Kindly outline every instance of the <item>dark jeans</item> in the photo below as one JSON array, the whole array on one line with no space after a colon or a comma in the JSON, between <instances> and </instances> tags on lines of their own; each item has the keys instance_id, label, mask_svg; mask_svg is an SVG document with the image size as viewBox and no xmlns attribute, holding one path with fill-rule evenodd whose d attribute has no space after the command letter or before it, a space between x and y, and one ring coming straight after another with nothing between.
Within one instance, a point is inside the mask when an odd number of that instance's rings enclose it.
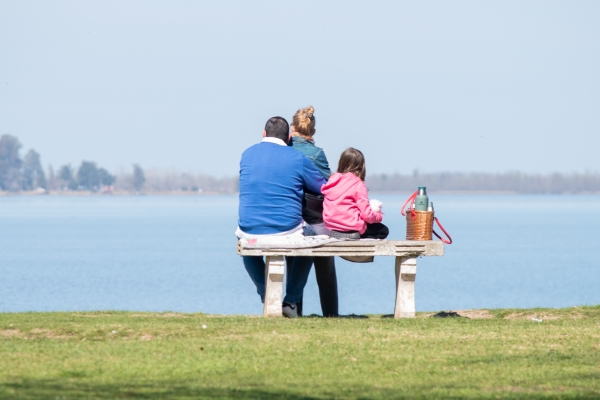
<instances>
[{"instance_id":1,"label":"dark jeans","mask_svg":"<svg viewBox=\"0 0 600 400\"><path fill-rule=\"evenodd\" d=\"M372 224L367 224L367 228L365 232L361 236L361 238L382 239L386 239L389 234L389 228L385 225L381 223L376 223Z\"/></svg>"},{"instance_id":2,"label":"dark jeans","mask_svg":"<svg viewBox=\"0 0 600 400\"><path fill-rule=\"evenodd\" d=\"M288 261L288 268L286 288L286 295L283 301L290 303L296 303L301 302L304 288L313 263L313 257L285 257L293 259L294 268L290 268L292 261ZM257 292L261 298L261 302L264 302L266 283L265 259L261 256L242 256L244 265L250 277L257 288ZM337 284L336 286L336 302L337 300ZM335 278L335 269L334 272L334 280Z\"/></svg>"},{"instance_id":3,"label":"dark jeans","mask_svg":"<svg viewBox=\"0 0 600 400\"><path fill-rule=\"evenodd\" d=\"M315 273L319 290L320 300L322 312L324 317L335 317L339 316L338 296L337 279L335 267L334 257L310 257L314 259ZM286 257L286 261L288 272L293 262L294 257ZM299 315L302 315L302 299L297 303Z\"/></svg>"},{"instance_id":4,"label":"dark jeans","mask_svg":"<svg viewBox=\"0 0 600 400\"><path fill-rule=\"evenodd\" d=\"M303 289L312 264L312 259L307 259L304 257L299 257L296 263L295 273L293 278L289 279L290 274L288 274L288 283L286 286L286 297L284 301L296 302L301 300ZM242 256L243 261L245 268L256 287L262 302L264 303L264 299L266 286L265 267L265 259L261 256ZM309 224L303 227L303 236L314 236L315 232Z\"/></svg>"},{"instance_id":5,"label":"dark jeans","mask_svg":"<svg viewBox=\"0 0 600 400\"><path fill-rule=\"evenodd\" d=\"M265 259L261 256L242 256L243 263L251 279L255 285L262 302L264 303L265 289L266 282L265 281Z\"/></svg>"}]
</instances>

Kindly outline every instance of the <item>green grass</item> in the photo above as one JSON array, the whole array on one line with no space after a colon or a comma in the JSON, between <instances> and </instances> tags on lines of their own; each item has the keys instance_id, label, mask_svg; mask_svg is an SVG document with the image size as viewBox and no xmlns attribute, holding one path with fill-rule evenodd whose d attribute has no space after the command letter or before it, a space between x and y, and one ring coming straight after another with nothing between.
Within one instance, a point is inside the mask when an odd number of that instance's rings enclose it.
<instances>
[{"instance_id":1,"label":"green grass","mask_svg":"<svg viewBox=\"0 0 600 400\"><path fill-rule=\"evenodd\" d=\"M72 313L32 313L0 314L0 399L28 399L225 398L229 399L418 398L600 398L600 306L563 309L490 310L484 319L452 318L434 318L422 313L415 319L395 320L378 316L339 319L305 318L296 320L195 314L102 312ZM543 322L532 322L531 317L542 318Z\"/></svg>"}]
</instances>

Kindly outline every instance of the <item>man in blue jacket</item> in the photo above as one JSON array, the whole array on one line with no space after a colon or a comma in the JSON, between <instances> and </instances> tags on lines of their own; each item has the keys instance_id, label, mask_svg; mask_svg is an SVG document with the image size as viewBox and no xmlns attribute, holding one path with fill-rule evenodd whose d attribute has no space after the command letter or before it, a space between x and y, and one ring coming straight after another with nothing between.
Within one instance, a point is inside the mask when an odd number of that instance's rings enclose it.
<instances>
[{"instance_id":1,"label":"man in blue jacket","mask_svg":"<svg viewBox=\"0 0 600 400\"><path fill-rule=\"evenodd\" d=\"M326 182L310 160L299 152L288 146L290 138L289 125L283 117L273 117L268 120L263 131L263 140L247 149L242 155L240 166L239 191L239 220L236 235L240 238L248 239L265 235L276 235L313 234L312 229L302 221L302 201L305 190L320 195L321 186ZM305 282L300 282L295 278L294 270L297 262L299 268L305 267L301 263L312 260L301 257L296 257L287 283L283 309L285 316L297 317L296 303L300 301ZM259 256L243 256L244 265L256 287L262 301L264 302L265 284L265 260Z\"/></svg>"}]
</instances>

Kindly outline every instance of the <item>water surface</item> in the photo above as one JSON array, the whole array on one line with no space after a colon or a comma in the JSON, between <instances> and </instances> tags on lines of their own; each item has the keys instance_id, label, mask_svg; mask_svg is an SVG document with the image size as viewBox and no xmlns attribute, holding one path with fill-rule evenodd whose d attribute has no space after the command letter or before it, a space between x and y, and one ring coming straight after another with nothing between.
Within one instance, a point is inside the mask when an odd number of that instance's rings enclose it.
<instances>
[{"instance_id":1,"label":"water surface","mask_svg":"<svg viewBox=\"0 0 600 400\"><path fill-rule=\"evenodd\" d=\"M230 314L258 314L262 312L260 301L235 249L234 231L237 223L237 196L231 196L119 196L65 197L58 196L20 197L0 197L0 311L119 310L200 312ZM446 256L419 258L416 287L417 311L498 307L560 307L600 303L600 275L598 271L600 224L600 196L435 195L430 195L436 206L436 214L452 235L455 243L446 247ZM341 313L392 313L394 301L394 263L392 257L378 257L373 264L354 264L337 258ZM371 195L384 201L385 222L391 228L391 239L404 239L405 221L398 213L405 195ZM308 313L320 313L316 283L312 272L305 293L305 308Z\"/></svg>"}]
</instances>

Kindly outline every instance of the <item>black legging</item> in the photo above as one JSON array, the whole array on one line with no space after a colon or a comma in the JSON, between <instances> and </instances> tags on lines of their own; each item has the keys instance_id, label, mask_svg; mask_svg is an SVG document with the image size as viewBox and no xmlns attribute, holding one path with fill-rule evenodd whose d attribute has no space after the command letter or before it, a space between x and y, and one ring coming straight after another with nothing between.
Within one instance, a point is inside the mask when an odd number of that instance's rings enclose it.
<instances>
[{"instance_id":1,"label":"black legging","mask_svg":"<svg viewBox=\"0 0 600 400\"><path fill-rule=\"evenodd\" d=\"M324 317L335 317L339 316L337 279L335 267L334 256L330 257L314 257L315 274L318 286L322 312ZM286 263L288 267L292 265L293 257L288 256L286 259ZM297 305L299 315L302 315L302 299Z\"/></svg>"},{"instance_id":2,"label":"black legging","mask_svg":"<svg viewBox=\"0 0 600 400\"><path fill-rule=\"evenodd\" d=\"M389 234L389 228L385 225L381 223L376 223L372 224L367 224L367 228L365 232L359 237L363 238L380 239L386 239Z\"/></svg>"}]
</instances>

